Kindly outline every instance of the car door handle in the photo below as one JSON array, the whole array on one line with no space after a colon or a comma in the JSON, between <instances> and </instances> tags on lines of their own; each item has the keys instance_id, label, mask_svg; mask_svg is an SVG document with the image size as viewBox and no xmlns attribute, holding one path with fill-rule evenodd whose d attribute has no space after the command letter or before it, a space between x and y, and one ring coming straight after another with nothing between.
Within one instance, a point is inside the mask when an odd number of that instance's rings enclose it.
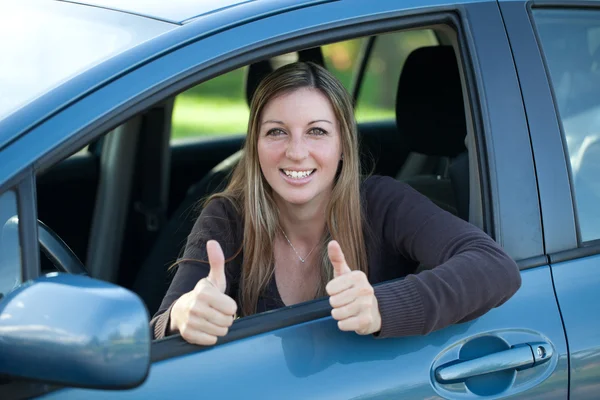
<instances>
[{"instance_id":1,"label":"car door handle","mask_svg":"<svg viewBox=\"0 0 600 400\"><path fill-rule=\"evenodd\" d=\"M552 357L552 348L548 343L542 342L527 343L513 347L509 349L491 354L478 358L466 361L453 362L439 367L435 372L435 376L438 382L445 384L463 382L469 378L485 374L497 372L512 369L522 370L528 368L544 363Z\"/></svg>"}]
</instances>

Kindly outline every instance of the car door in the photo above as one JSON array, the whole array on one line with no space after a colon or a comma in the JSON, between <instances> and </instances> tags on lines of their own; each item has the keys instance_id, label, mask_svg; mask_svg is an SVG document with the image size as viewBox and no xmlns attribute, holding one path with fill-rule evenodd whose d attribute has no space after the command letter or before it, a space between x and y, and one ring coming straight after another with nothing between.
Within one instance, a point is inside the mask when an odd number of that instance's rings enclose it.
<instances>
[{"instance_id":1,"label":"car door","mask_svg":"<svg viewBox=\"0 0 600 400\"><path fill-rule=\"evenodd\" d=\"M510 37L520 78L530 126L538 177L546 249L551 263L556 293L563 319L569 347L570 399L585 399L596 398L600 376L600 344L599 327L595 317L600 299L600 275L598 267L600 250L600 193L598 189L600 150L597 138L600 133L600 9L596 3L584 6L575 2L554 3L550 6L506 2L500 4Z\"/></svg>"},{"instance_id":2,"label":"car door","mask_svg":"<svg viewBox=\"0 0 600 400\"><path fill-rule=\"evenodd\" d=\"M440 398L471 399L516 396L523 398L566 399L568 394L568 357L565 336L552 281L552 274L545 255L538 192L529 133L513 59L498 6L495 1L464 1L452 6L436 0L420 0L367 2L350 0L336 2L325 2L241 24L189 43L135 69L99 89L37 128L15 146L31 145L51 161L51 149L43 150L35 140L50 131L67 139L64 146L71 146L84 133L91 138L100 134L98 125L84 130L69 118L74 114L92 121L123 118L113 104L150 104L149 94L165 97L214 72L217 64L221 70L302 46L421 25L446 24L455 28L468 95L470 122L475 133L474 159L479 160L474 197L481 200L481 224L518 262L522 270L522 286L515 296L502 306L473 321L458 324L428 335L380 340L339 331L330 316L327 298L242 319L234 324L228 336L215 347L202 348L185 343L178 335L153 343L153 364L148 379L140 387L118 393L70 388L53 389L45 398L167 398L189 396L208 398Z\"/></svg>"}]
</instances>

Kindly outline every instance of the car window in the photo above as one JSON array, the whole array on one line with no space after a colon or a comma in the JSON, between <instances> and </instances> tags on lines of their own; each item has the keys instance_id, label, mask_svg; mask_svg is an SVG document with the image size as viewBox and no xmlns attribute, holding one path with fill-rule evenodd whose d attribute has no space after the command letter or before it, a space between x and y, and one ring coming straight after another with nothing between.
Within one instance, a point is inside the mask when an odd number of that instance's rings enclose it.
<instances>
[{"instance_id":1,"label":"car window","mask_svg":"<svg viewBox=\"0 0 600 400\"><path fill-rule=\"evenodd\" d=\"M0 299L21 283L21 270L20 241L17 222L17 199L14 191L8 191L0 195Z\"/></svg>"},{"instance_id":2,"label":"car window","mask_svg":"<svg viewBox=\"0 0 600 400\"><path fill-rule=\"evenodd\" d=\"M172 124L171 141L175 141L183 139L238 134L245 134L249 116L249 111L244 92L247 67L243 67L229 72L202 83L178 95L175 99Z\"/></svg>"},{"instance_id":3,"label":"car window","mask_svg":"<svg viewBox=\"0 0 600 400\"><path fill-rule=\"evenodd\" d=\"M357 101L356 118L358 122L391 119L395 118L395 103L399 77L406 59L411 52L419 47L438 45L438 41L433 30L429 29L424 29L391 33L377 36L367 65Z\"/></svg>"},{"instance_id":4,"label":"car window","mask_svg":"<svg viewBox=\"0 0 600 400\"><path fill-rule=\"evenodd\" d=\"M578 218L581 241L587 241L600 239L600 148L600 11L589 9L574 10L560 9L537 9L533 14L542 48L549 72L559 116L567 148L571 169L571 176Z\"/></svg>"}]
</instances>

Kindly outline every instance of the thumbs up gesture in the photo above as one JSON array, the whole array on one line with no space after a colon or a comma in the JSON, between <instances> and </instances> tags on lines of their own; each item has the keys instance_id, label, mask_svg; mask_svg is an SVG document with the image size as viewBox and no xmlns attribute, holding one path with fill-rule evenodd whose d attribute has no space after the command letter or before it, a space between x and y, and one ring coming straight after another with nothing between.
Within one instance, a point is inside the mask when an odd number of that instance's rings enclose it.
<instances>
[{"instance_id":1,"label":"thumbs up gesture","mask_svg":"<svg viewBox=\"0 0 600 400\"><path fill-rule=\"evenodd\" d=\"M340 246L336 241L331 241L328 246L328 254L334 269L334 278L326 285L326 290L330 297L330 303L333 308L331 315L338 323L339 329L343 331L354 331L361 335L377 332L381 329L381 317L373 288L364 272L360 271L352 271L347 264Z\"/></svg>"},{"instance_id":2,"label":"thumbs up gesture","mask_svg":"<svg viewBox=\"0 0 600 400\"><path fill-rule=\"evenodd\" d=\"M237 304L233 299L225 294L226 287L225 264L223 252L218 242L211 240L207 242L207 250L210 267L210 271L207 277L199 281L193 290L181 296L174 304L171 310L170 327L172 332L178 331L185 340L191 343L202 345L212 345L216 343L218 336L225 336L234 319L234 315L237 309Z\"/></svg>"}]
</instances>

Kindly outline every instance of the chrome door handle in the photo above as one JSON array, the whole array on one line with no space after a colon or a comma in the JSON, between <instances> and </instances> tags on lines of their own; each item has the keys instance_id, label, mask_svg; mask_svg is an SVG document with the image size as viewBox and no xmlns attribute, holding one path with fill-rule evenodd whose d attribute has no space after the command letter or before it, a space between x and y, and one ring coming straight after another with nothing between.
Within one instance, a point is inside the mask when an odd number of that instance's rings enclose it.
<instances>
[{"instance_id":1,"label":"chrome door handle","mask_svg":"<svg viewBox=\"0 0 600 400\"><path fill-rule=\"evenodd\" d=\"M521 345L515 346L507 350L502 351L471 360L451 363L437 368L435 375L438 382L446 384L452 383L463 382L467 379L480 375L512 369L522 370L528 368L544 363L552 357L552 348L548 343L540 342L538 343L528 343Z\"/></svg>"}]
</instances>

